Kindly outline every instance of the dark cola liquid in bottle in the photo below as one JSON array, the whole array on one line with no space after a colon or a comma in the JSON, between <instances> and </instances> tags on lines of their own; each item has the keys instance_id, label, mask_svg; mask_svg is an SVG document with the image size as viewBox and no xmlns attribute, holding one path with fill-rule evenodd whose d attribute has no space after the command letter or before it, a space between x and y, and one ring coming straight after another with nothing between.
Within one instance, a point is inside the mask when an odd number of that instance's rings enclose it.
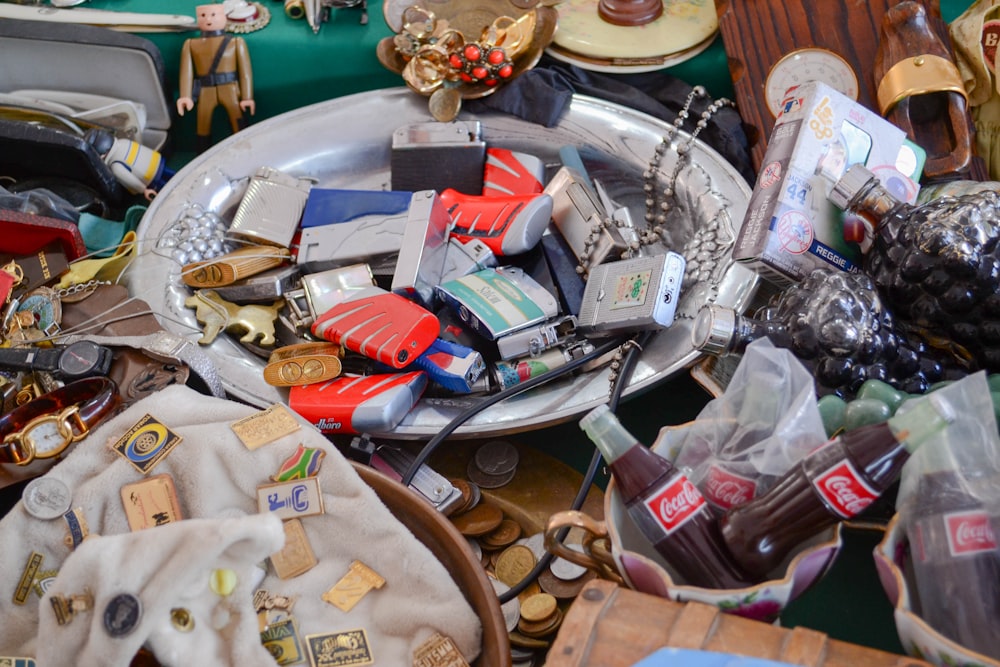
<instances>
[{"instance_id":1,"label":"dark cola liquid in bottle","mask_svg":"<svg viewBox=\"0 0 1000 667\"><path fill-rule=\"evenodd\" d=\"M636 440L622 425L605 404L593 410L581 419L580 426L594 442L608 463L629 516L658 552L683 579L684 584L705 588L741 588L753 583L733 560L722 544L717 521L697 487L666 459L658 455Z\"/></svg>"},{"instance_id":2,"label":"dark cola liquid in bottle","mask_svg":"<svg viewBox=\"0 0 1000 667\"><path fill-rule=\"evenodd\" d=\"M781 477L769 491L746 504L729 510L720 521L721 534L730 553L751 576L763 578L782 563L789 554L805 541L841 520L851 518L864 510L898 479L903 465L914 450L953 419L951 408L931 394L920 399L908 410L891 418L886 422L859 427L830 440L805 458Z\"/></svg>"},{"instance_id":3,"label":"dark cola liquid in bottle","mask_svg":"<svg viewBox=\"0 0 1000 667\"><path fill-rule=\"evenodd\" d=\"M931 469L920 478L911 505L901 509L907 516L905 526L914 578L920 602L920 617L941 634L969 649L1000 660L1000 633L995 625L1000 619L1000 552L996 537L997 517L991 515L974 489L974 480L964 476L947 451L943 451ZM992 491L982 494L988 498Z\"/></svg>"}]
</instances>

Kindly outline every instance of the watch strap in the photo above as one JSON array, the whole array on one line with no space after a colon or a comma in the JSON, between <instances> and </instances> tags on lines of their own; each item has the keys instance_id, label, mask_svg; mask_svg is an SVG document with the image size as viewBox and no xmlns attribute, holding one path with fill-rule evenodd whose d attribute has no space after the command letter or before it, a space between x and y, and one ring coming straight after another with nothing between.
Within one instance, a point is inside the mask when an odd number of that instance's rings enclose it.
<instances>
[{"instance_id":1,"label":"watch strap","mask_svg":"<svg viewBox=\"0 0 1000 667\"><path fill-rule=\"evenodd\" d=\"M63 347L42 348L35 346L0 348L0 366L20 370L31 370L52 371L57 369L59 358L63 352Z\"/></svg>"},{"instance_id":2,"label":"watch strap","mask_svg":"<svg viewBox=\"0 0 1000 667\"><path fill-rule=\"evenodd\" d=\"M10 435L20 430L33 420L44 415L53 414L74 405L78 406L79 423L85 428L84 432L74 436L81 436L87 432L110 412L120 402L117 386L113 381L105 377L92 377L73 382L38 397L14 409L0 417L0 440L4 440ZM0 463L14 463L18 461L11 451L12 444L4 442L0 445Z\"/></svg>"},{"instance_id":3,"label":"watch strap","mask_svg":"<svg viewBox=\"0 0 1000 667\"><path fill-rule=\"evenodd\" d=\"M165 330L149 334L133 336L70 336L63 338L68 342L86 339L98 344L111 347L122 346L141 350L149 355L162 360L185 363L204 382L213 396L220 397L226 396L217 367L212 359L194 343L179 335Z\"/></svg>"}]
</instances>

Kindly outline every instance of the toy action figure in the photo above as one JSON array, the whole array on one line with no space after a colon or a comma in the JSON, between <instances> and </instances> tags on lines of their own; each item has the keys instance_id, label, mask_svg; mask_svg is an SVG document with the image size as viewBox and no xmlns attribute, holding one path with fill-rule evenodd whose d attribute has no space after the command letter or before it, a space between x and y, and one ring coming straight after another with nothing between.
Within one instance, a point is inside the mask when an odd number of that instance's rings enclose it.
<instances>
[{"instance_id":1,"label":"toy action figure","mask_svg":"<svg viewBox=\"0 0 1000 667\"><path fill-rule=\"evenodd\" d=\"M175 172L167 166L162 156L158 151L126 138L117 138L110 132L98 129L89 129L85 135L87 142L91 144L109 167L117 180L132 194L143 194L147 200L151 200Z\"/></svg>"},{"instance_id":2,"label":"toy action figure","mask_svg":"<svg viewBox=\"0 0 1000 667\"><path fill-rule=\"evenodd\" d=\"M196 6L197 22L202 36L186 40L182 46L180 66L180 96L177 102L178 114L183 115L197 104L197 150L202 153L210 144L212 115L216 107L221 104L228 115L234 133L246 126L245 111L252 115L256 112L253 96L251 61L244 39L224 33L227 22L224 3Z\"/></svg>"}]
</instances>

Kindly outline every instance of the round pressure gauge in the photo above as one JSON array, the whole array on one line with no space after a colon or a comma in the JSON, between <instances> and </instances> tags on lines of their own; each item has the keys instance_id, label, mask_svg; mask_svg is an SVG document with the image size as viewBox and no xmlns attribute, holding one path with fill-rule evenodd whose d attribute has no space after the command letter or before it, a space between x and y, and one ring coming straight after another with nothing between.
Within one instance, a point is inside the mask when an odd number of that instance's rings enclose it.
<instances>
[{"instance_id":1,"label":"round pressure gauge","mask_svg":"<svg viewBox=\"0 0 1000 667\"><path fill-rule=\"evenodd\" d=\"M771 68L765 83L765 97L769 109L775 117L780 113L782 103L789 88L814 80L820 81L830 86L854 100L858 99L859 85L857 76L853 68L844 58L829 50L816 47L797 49L785 55Z\"/></svg>"}]
</instances>

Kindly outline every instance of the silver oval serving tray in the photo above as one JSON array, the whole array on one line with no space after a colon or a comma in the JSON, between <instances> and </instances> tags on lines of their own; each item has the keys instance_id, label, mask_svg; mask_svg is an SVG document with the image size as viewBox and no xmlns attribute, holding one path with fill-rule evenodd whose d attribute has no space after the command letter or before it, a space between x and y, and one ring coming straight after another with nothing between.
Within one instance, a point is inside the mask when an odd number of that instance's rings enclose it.
<instances>
[{"instance_id":1,"label":"silver oval serving tray","mask_svg":"<svg viewBox=\"0 0 1000 667\"><path fill-rule=\"evenodd\" d=\"M356 94L305 107L262 121L220 142L180 170L154 200L139 225L138 256L123 278L133 296L146 300L166 328L197 341L200 329L192 310L183 305L190 292L179 280L180 266L156 243L193 207L202 207L229 222L254 171L266 165L291 175L313 177L320 188L388 189L391 133L401 125L432 120L425 99L402 87ZM685 370L701 357L691 344L691 321L701 305L713 302L743 310L757 287L757 274L731 260L731 249L748 204L750 189L736 170L711 148L696 140L676 182L677 202L668 224L670 237L658 253L670 248L686 255L688 269L674 325L657 333L644 350L625 391L625 396L648 389ZM576 146L589 172L618 204L628 206L636 225L644 225L643 173L668 127L653 117L595 98L576 96L555 127L543 127L500 112L475 115L463 111L458 120L480 120L486 143L534 154L555 168L560 164L559 148L568 145ZM606 365L543 385L485 409L459 427L454 435L472 438L531 430L566 421L608 400L609 371ZM206 349L217 365L225 388L231 397L259 407L287 401L287 391L267 385L262 378L263 361L240 345L235 338L222 334ZM423 398L388 436L407 439L428 438L483 398ZM677 146L688 143L689 135L681 132L660 163L661 183L671 174L678 158Z\"/></svg>"}]
</instances>

